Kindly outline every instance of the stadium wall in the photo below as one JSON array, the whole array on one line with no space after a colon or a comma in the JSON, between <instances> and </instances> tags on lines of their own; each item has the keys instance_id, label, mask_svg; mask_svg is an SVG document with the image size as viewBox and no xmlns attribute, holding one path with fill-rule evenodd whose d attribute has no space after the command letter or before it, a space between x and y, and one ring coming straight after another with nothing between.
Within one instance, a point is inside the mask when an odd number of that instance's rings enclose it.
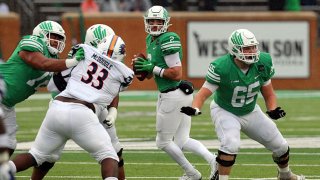
<instances>
[{"instance_id":1,"label":"stadium wall","mask_svg":"<svg viewBox=\"0 0 320 180\"><path fill-rule=\"evenodd\" d=\"M193 40L195 36L192 34L199 33L204 38L208 38L222 34L224 30L226 33L223 38L227 38L231 32L239 27L237 24L242 24L250 27L255 28L266 22L270 27L264 28L265 23L253 33L262 29L270 34L260 33L260 38L271 38L274 44L283 42L287 46L283 46L284 50L282 54L274 53L280 57L280 60L287 61L288 65L284 64L280 64L278 68L276 66L276 72L279 76L274 78L273 82L275 89L320 89L320 76L319 49L317 49L317 15L312 12L244 12L231 13L209 12L202 13L186 12L172 12L170 21L173 25L168 29L175 32L180 35L182 44L184 49L183 54L183 64L184 68L183 75L184 78L192 81L198 90L204 81L204 76L206 69L201 71L201 68L207 68L209 62L215 59L214 55L209 55L201 57L196 57L193 45L197 39ZM67 13L62 16L62 24L65 29L68 38L66 48L68 50L71 46L71 38L75 42L81 42L81 33L84 33L85 29L96 23L101 23L106 24L113 28L117 34L123 38L127 47L126 65L131 66L131 60L134 54L141 52L145 52L145 39L146 35L144 28L143 13L105 13L89 14ZM153 90L157 88L152 80L147 80L143 83L135 79L133 85L128 89L135 90L139 89L148 90ZM223 45L222 52L226 50L225 41L221 40L221 44L219 45L219 37L217 37L218 40L209 43L217 43L218 45L212 46L209 53L213 54L218 51L211 50ZM276 34L281 32L285 37L274 38L272 34ZM191 32L193 28L200 29L199 32ZM273 51L280 51L281 47L276 47ZM220 29L222 25L230 29ZM300 34L305 34L300 38L296 38ZM293 43L290 47L291 38ZM290 68L290 63L294 63ZM263 40L268 42L268 39Z\"/></svg>"},{"instance_id":2,"label":"stadium wall","mask_svg":"<svg viewBox=\"0 0 320 180\"><path fill-rule=\"evenodd\" d=\"M8 59L15 48L20 39L20 19L18 14L14 13L10 13L8 14L0 14L0 55L1 53L0 58L1 56L4 60Z\"/></svg>"},{"instance_id":3,"label":"stadium wall","mask_svg":"<svg viewBox=\"0 0 320 180\"><path fill-rule=\"evenodd\" d=\"M195 33L199 33L203 39L216 36L221 36L226 39L231 32L239 27L237 24L243 24L252 28L258 27L260 22L270 22L272 26L265 30L267 32L285 34L289 34L294 37L299 35L294 30L301 28L297 32L302 31L306 34L301 47L303 52L297 55L303 61L301 66L308 69L299 69L299 65L286 69L286 65L282 66L276 67L276 72L291 72L288 74L284 74L274 78L273 82L275 89L299 89L303 90L312 89L320 89L320 81L318 80L320 76L320 48L317 48L317 15L312 12L254 12L246 13L242 12L236 13L224 13L212 12L202 13L181 12L177 13L171 13L171 23L173 24L169 29L180 35L182 44L184 49L183 60L184 69L183 74L184 78L192 81L197 89L201 87L204 79L201 73L206 73L203 70L193 71L195 69L207 68L208 62L215 59L214 55L196 57L197 51L194 52L193 44L197 44L192 27L200 30ZM81 43L81 32L84 36L85 29L94 24L99 23L103 23L112 27L118 35L122 37L126 43L127 47L127 53L126 64L130 66L132 56L139 52L145 52L145 34L142 13L109 13L87 14L81 15L77 13L65 13L62 17L62 25L66 31L67 39L65 50L61 57L65 58L72 43ZM8 59L16 46L20 39L20 20L18 15L14 13L4 15L0 15L0 39L1 51L4 59ZM143 83L135 79L129 90L153 90L157 88L152 80L147 80ZM213 55L216 51L212 51L221 46L225 46L225 40L220 41L217 37L217 41L210 41L211 44L217 43L219 45L210 47ZM293 26L290 30L290 25L295 22L306 22L307 31L303 31L303 25ZM281 33L274 30L282 24L288 23L288 29L283 30ZM267 33L265 37L261 32L255 34L259 40L266 37L269 38ZM227 29L225 31L226 35L221 35L224 25ZM228 28L234 23L235 27ZM295 72L299 75L295 78ZM277 42L276 38L272 39ZM256 29L252 31L256 33ZM222 51L216 55L220 55ZM221 50L227 49L225 47ZM287 57L292 58L292 56Z\"/></svg>"}]
</instances>

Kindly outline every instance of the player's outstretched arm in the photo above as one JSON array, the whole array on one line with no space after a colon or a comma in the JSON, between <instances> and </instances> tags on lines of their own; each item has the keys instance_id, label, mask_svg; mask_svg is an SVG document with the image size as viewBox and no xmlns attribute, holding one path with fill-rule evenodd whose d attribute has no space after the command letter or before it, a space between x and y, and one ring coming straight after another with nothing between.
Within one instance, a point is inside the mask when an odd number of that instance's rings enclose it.
<instances>
[{"instance_id":1,"label":"player's outstretched arm","mask_svg":"<svg viewBox=\"0 0 320 180\"><path fill-rule=\"evenodd\" d=\"M51 58L48 58L41 53L39 52L19 51L19 56L29 65L36 69L53 72L59 72L74 66L78 64L79 61L84 59L84 53L80 51L77 52L75 57L70 59L63 59L59 60Z\"/></svg>"}]
</instances>

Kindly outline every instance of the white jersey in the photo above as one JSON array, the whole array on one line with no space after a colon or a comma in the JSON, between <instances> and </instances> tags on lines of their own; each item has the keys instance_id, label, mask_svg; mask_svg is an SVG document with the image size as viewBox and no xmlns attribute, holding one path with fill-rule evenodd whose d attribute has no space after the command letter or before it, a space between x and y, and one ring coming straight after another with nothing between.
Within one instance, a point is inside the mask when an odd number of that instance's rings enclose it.
<instances>
[{"instance_id":1,"label":"white jersey","mask_svg":"<svg viewBox=\"0 0 320 180\"><path fill-rule=\"evenodd\" d=\"M83 44L79 45L84 49L85 56L85 60L79 62L79 64L72 70L70 79L69 80L66 89L59 94L62 96L74 98L99 105L106 106L110 104L114 98L123 88L128 86L132 82L134 73L131 69L121 62L112 60L106 56L102 55L97 49L88 45Z\"/></svg>"}]
</instances>

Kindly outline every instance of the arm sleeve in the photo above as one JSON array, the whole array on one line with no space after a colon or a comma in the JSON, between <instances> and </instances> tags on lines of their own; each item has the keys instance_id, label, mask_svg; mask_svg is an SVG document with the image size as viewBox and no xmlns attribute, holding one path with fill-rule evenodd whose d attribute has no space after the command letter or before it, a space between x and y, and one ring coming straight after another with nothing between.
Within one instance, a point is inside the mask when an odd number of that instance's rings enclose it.
<instances>
[{"instance_id":1,"label":"arm sleeve","mask_svg":"<svg viewBox=\"0 0 320 180\"><path fill-rule=\"evenodd\" d=\"M207 81L205 81L202 87L204 87L208 89L213 93L214 92L218 89L219 86L215 84L212 84Z\"/></svg>"},{"instance_id":2,"label":"arm sleeve","mask_svg":"<svg viewBox=\"0 0 320 180\"><path fill-rule=\"evenodd\" d=\"M169 55L165 56L164 58L166 63L169 68L179 66L181 66L181 60L179 56L179 52L176 52L176 53Z\"/></svg>"}]
</instances>

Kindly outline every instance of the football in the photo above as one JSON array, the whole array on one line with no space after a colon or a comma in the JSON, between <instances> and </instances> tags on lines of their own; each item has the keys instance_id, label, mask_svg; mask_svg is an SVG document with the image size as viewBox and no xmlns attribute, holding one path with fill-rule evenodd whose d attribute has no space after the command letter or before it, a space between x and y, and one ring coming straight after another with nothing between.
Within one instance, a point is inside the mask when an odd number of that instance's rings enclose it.
<instances>
[{"instance_id":1,"label":"football","mask_svg":"<svg viewBox=\"0 0 320 180\"><path fill-rule=\"evenodd\" d=\"M133 61L133 70L135 74L135 76L136 76L138 80L142 81L147 77L148 73L147 71L137 71L135 68L135 61ZM134 58L138 58L139 57L145 59L147 59L143 53L139 53L135 55Z\"/></svg>"}]
</instances>

